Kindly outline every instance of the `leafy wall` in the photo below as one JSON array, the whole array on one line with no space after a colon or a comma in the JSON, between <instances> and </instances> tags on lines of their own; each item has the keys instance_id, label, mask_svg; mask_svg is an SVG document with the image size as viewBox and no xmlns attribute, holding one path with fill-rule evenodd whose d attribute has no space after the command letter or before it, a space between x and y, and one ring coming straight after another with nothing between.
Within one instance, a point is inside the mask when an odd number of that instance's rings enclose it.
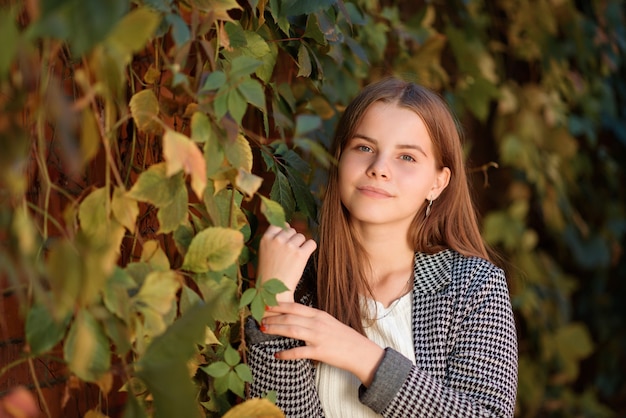
<instances>
[{"instance_id":1,"label":"leafy wall","mask_svg":"<svg viewBox=\"0 0 626 418\"><path fill-rule=\"evenodd\" d=\"M424 2L405 1L185 0L45 0L5 2L0 15L0 31L4 46L0 51L0 222L3 298L19 301L26 328L22 354L0 369L0 379L23 364L44 358L66 368L66 374L102 393L87 409L92 416L111 413L115 398L124 400L123 416L245 415L238 406L250 377L240 323L248 311L258 317L280 287L277 282L258 289L253 283L256 243L264 225L291 222L314 233L317 203L322 195L325 169L332 161L325 152L340 112L363 84L389 74L404 76L441 92L456 110L467 137L467 154L483 219L484 237L501 252L509 280L520 338L520 373L517 416L596 417L623 415L626 410L624 303L626 267L622 253L626 229L624 175L626 141L625 10L621 1L524 0ZM269 400L239 406L277 415ZM42 397L44 413L60 400Z\"/></svg>"}]
</instances>

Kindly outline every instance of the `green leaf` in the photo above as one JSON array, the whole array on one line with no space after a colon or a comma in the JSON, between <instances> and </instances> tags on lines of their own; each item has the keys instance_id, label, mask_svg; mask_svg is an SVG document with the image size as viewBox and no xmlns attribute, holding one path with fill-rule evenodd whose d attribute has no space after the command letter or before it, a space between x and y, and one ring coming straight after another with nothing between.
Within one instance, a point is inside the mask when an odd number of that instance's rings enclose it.
<instances>
[{"instance_id":1,"label":"green leaf","mask_svg":"<svg viewBox=\"0 0 626 418\"><path fill-rule=\"evenodd\" d=\"M322 0L312 1L290 0L284 0L281 4L281 16L285 16L308 15L318 11L327 9L336 4L338 0Z\"/></svg>"},{"instance_id":2,"label":"green leaf","mask_svg":"<svg viewBox=\"0 0 626 418\"><path fill-rule=\"evenodd\" d=\"M117 317L111 314L102 319L103 325L106 335L110 338L115 349L115 353L121 356L125 356L130 351L132 338L130 330L127 324ZM127 304L126 308L128 308Z\"/></svg>"},{"instance_id":3,"label":"green leaf","mask_svg":"<svg viewBox=\"0 0 626 418\"><path fill-rule=\"evenodd\" d=\"M132 393L126 397L126 403L124 407L124 411L122 417L123 418L148 418L146 411L147 407L141 405L139 400Z\"/></svg>"},{"instance_id":4,"label":"green leaf","mask_svg":"<svg viewBox=\"0 0 626 418\"><path fill-rule=\"evenodd\" d=\"M219 279L215 280L207 277L198 278L198 284L205 300L211 300L214 305L213 315L213 319L224 323L235 322L239 318L238 314L237 291L238 289L236 280L230 278L222 275Z\"/></svg>"},{"instance_id":5,"label":"green leaf","mask_svg":"<svg viewBox=\"0 0 626 418\"><path fill-rule=\"evenodd\" d=\"M18 29L16 24L15 15L15 9L11 8L7 13L6 8L0 15L0 39L3 39L4 47L0 49L0 80L2 80L8 73L19 46L20 42Z\"/></svg>"},{"instance_id":6,"label":"green leaf","mask_svg":"<svg viewBox=\"0 0 626 418\"><path fill-rule=\"evenodd\" d=\"M134 94L131 98L129 105L132 117L135 121L137 128L141 131L149 133L159 133L162 129L157 120L159 113L159 103L157 98L152 89L145 89Z\"/></svg>"},{"instance_id":7,"label":"green leaf","mask_svg":"<svg viewBox=\"0 0 626 418\"><path fill-rule=\"evenodd\" d=\"M64 358L68 365L69 369L81 379L90 382L95 382L110 369L110 359L111 355L109 342L101 326L90 312L84 309L80 309L77 313L64 344Z\"/></svg>"},{"instance_id":8,"label":"green leaf","mask_svg":"<svg viewBox=\"0 0 626 418\"><path fill-rule=\"evenodd\" d=\"M230 114L236 123L240 126L243 117L247 109L247 102L245 98L238 89L228 91L227 102L227 107Z\"/></svg>"},{"instance_id":9,"label":"green leaf","mask_svg":"<svg viewBox=\"0 0 626 418\"><path fill-rule=\"evenodd\" d=\"M168 9L164 16L166 21L170 24L172 37L177 47L180 48L191 39L191 34L188 26L184 19L180 15L173 13L169 13L169 8L165 8Z\"/></svg>"},{"instance_id":10,"label":"green leaf","mask_svg":"<svg viewBox=\"0 0 626 418\"><path fill-rule=\"evenodd\" d=\"M224 355L224 359L227 365L228 364L231 368L240 363L241 359L241 358L238 352L232 346L228 345L225 350Z\"/></svg>"},{"instance_id":11,"label":"green leaf","mask_svg":"<svg viewBox=\"0 0 626 418\"><path fill-rule=\"evenodd\" d=\"M160 208L157 214L157 218L160 226L159 233L168 233L177 230L178 227L186 222L188 213L188 193L183 180L183 173L170 177L180 184L179 188L175 190L175 193L172 201Z\"/></svg>"},{"instance_id":12,"label":"green leaf","mask_svg":"<svg viewBox=\"0 0 626 418\"><path fill-rule=\"evenodd\" d=\"M61 239L53 244L46 261L46 265L53 297L53 316L59 321L67 316L74 308L79 297L83 277L82 260L74 245L65 239Z\"/></svg>"},{"instance_id":13,"label":"green leaf","mask_svg":"<svg viewBox=\"0 0 626 418\"><path fill-rule=\"evenodd\" d=\"M214 135L210 120L207 115L201 112L196 112L192 115L191 122L191 140L197 143L204 143L209 142Z\"/></svg>"},{"instance_id":14,"label":"green leaf","mask_svg":"<svg viewBox=\"0 0 626 418\"><path fill-rule=\"evenodd\" d=\"M263 283L262 288L262 289L271 293L275 295L289 290L287 286L281 280L273 278L270 279Z\"/></svg>"},{"instance_id":15,"label":"green leaf","mask_svg":"<svg viewBox=\"0 0 626 418\"><path fill-rule=\"evenodd\" d=\"M249 288L243 293L239 303L239 308L249 305L257 294L257 290L254 288Z\"/></svg>"},{"instance_id":16,"label":"green leaf","mask_svg":"<svg viewBox=\"0 0 626 418\"><path fill-rule=\"evenodd\" d=\"M179 190L185 188L184 180L182 175L169 177L166 174L166 163L160 163L150 166L147 170L140 174L136 182L129 192L129 197L141 201L149 202L158 207L162 207L168 205L174 200L177 195Z\"/></svg>"},{"instance_id":17,"label":"green leaf","mask_svg":"<svg viewBox=\"0 0 626 418\"><path fill-rule=\"evenodd\" d=\"M30 29L29 34L31 38L44 37L51 37L56 39L67 40L74 57L78 58L89 50L97 43L102 41L128 10L129 6L128 0L111 0L107 2L68 0L64 1L50 1L42 2L40 19ZM99 17L94 20L94 16Z\"/></svg>"},{"instance_id":18,"label":"green leaf","mask_svg":"<svg viewBox=\"0 0 626 418\"><path fill-rule=\"evenodd\" d=\"M225 116L228 111L228 100L231 89L231 84L225 83L217 92L214 98L213 103L215 114L216 120L221 120Z\"/></svg>"},{"instance_id":19,"label":"green leaf","mask_svg":"<svg viewBox=\"0 0 626 418\"><path fill-rule=\"evenodd\" d=\"M294 199L290 184L286 176L281 171L277 171L275 180L270 193L270 198L281 206L283 210L285 219L290 219L294 212L296 203ZM275 224L280 226L280 218L275 221L279 223Z\"/></svg>"},{"instance_id":20,"label":"green leaf","mask_svg":"<svg viewBox=\"0 0 626 418\"><path fill-rule=\"evenodd\" d=\"M198 294L193 290L187 286L183 285L179 300L179 305L181 314L185 312L197 304L202 302L202 300Z\"/></svg>"},{"instance_id":21,"label":"green leaf","mask_svg":"<svg viewBox=\"0 0 626 418\"><path fill-rule=\"evenodd\" d=\"M232 369L229 365L221 361L217 361L205 367L202 367L202 370L206 372L210 376L217 378L224 377Z\"/></svg>"},{"instance_id":22,"label":"green leaf","mask_svg":"<svg viewBox=\"0 0 626 418\"><path fill-rule=\"evenodd\" d=\"M240 379L244 381L245 382L250 382L250 384L253 380L253 377L249 367L247 364L240 363L234 367L235 372L236 372Z\"/></svg>"},{"instance_id":23,"label":"green leaf","mask_svg":"<svg viewBox=\"0 0 626 418\"><path fill-rule=\"evenodd\" d=\"M78 214L80 222L81 228L88 236L102 237L108 234L109 226L109 214L107 211L107 207L109 207L108 196L107 192L105 188L99 188L90 193L80 204Z\"/></svg>"},{"instance_id":24,"label":"green leaf","mask_svg":"<svg viewBox=\"0 0 626 418\"><path fill-rule=\"evenodd\" d=\"M265 100L265 96L262 85L258 81L251 78L243 80L238 86L238 90L246 100L246 101L264 112L266 111Z\"/></svg>"},{"instance_id":25,"label":"green leaf","mask_svg":"<svg viewBox=\"0 0 626 418\"><path fill-rule=\"evenodd\" d=\"M307 19L306 28L303 36L312 39L321 45L327 45L327 41L320 27L316 14L309 14Z\"/></svg>"},{"instance_id":26,"label":"green leaf","mask_svg":"<svg viewBox=\"0 0 626 418\"><path fill-rule=\"evenodd\" d=\"M129 290L137 287L136 283L128 273L117 266L113 273L106 282L103 292L103 302L108 310L126 323L129 323L129 311L130 303Z\"/></svg>"},{"instance_id":27,"label":"green leaf","mask_svg":"<svg viewBox=\"0 0 626 418\"><path fill-rule=\"evenodd\" d=\"M229 390L230 390L241 398L245 398L244 390L245 384L235 371L231 371L227 376L228 380L228 386Z\"/></svg>"},{"instance_id":28,"label":"green leaf","mask_svg":"<svg viewBox=\"0 0 626 418\"><path fill-rule=\"evenodd\" d=\"M213 130L211 130L211 134L207 137L207 141L204 145L204 158L205 160L207 177L209 178L222 169L223 162L225 157L224 150L217 136Z\"/></svg>"},{"instance_id":29,"label":"green leaf","mask_svg":"<svg viewBox=\"0 0 626 418\"><path fill-rule=\"evenodd\" d=\"M232 229L220 227L209 227L196 235L192 241L183 262L183 268L199 273L206 272L210 270L217 271L223 270L235 263L240 254L243 247L243 233Z\"/></svg>"},{"instance_id":30,"label":"green leaf","mask_svg":"<svg viewBox=\"0 0 626 418\"><path fill-rule=\"evenodd\" d=\"M260 60L250 56L243 55L234 58L231 63L231 69L228 75L231 83L235 82L239 79L248 76L252 73L264 63Z\"/></svg>"},{"instance_id":31,"label":"green leaf","mask_svg":"<svg viewBox=\"0 0 626 418\"><path fill-rule=\"evenodd\" d=\"M307 135L308 133L320 128L321 124L321 119L318 115L301 114L296 117L296 128L294 133L294 137L302 137Z\"/></svg>"},{"instance_id":32,"label":"green leaf","mask_svg":"<svg viewBox=\"0 0 626 418\"><path fill-rule=\"evenodd\" d=\"M41 304L34 304L29 311L26 320L25 328L26 340L30 348L31 353L35 355L41 354L53 348L64 336L72 315L68 315L61 321L56 321L45 306Z\"/></svg>"},{"instance_id":33,"label":"green leaf","mask_svg":"<svg viewBox=\"0 0 626 418\"><path fill-rule=\"evenodd\" d=\"M108 37L106 41L112 44L130 58L130 56L144 49L147 43L154 34L161 21L161 15L147 7L140 7L130 11L114 28Z\"/></svg>"},{"instance_id":34,"label":"green leaf","mask_svg":"<svg viewBox=\"0 0 626 418\"><path fill-rule=\"evenodd\" d=\"M201 344L204 339L205 327L212 316L213 304L210 300L205 304L197 305L186 312L161 335L154 338L137 364L137 374L147 386L154 399L154 418L185 417L201 417L196 401L197 390L189 374L187 363L197 351L197 344Z\"/></svg>"},{"instance_id":35,"label":"green leaf","mask_svg":"<svg viewBox=\"0 0 626 418\"><path fill-rule=\"evenodd\" d=\"M261 210L267 219L270 224L278 226L282 228L286 227L286 223L285 214L283 207L278 203L263 196L260 196L262 201Z\"/></svg>"},{"instance_id":36,"label":"green leaf","mask_svg":"<svg viewBox=\"0 0 626 418\"><path fill-rule=\"evenodd\" d=\"M250 310L253 317L256 321L260 322L265 314L265 308L266 304L261 294L262 293L256 293L255 296L250 305Z\"/></svg>"},{"instance_id":37,"label":"green leaf","mask_svg":"<svg viewBox=\"0 0 626 418\"><path fill-rule=\"evenodd\" d=\"M312 194L309 188L301 177L301 173L290 167L287 167L287 176L299 210L310 219L317 220L317 207Z\"/></svg>"},{"instance_id":38,"label":"green leaf","mask_svg":"<svg viewBox=\"0 0 626 418\"><path fill-rule=\"evenodd\" d=\"M297 61L299 69L297 75L299 77L310 77L312 70L312 65L308 50L303 42L298 49Z\"/></svg>"},{"instance_id":39,"label":"green leaf","mask_svg":"<svg viewBox=\"0 0 626 418\"><path fill-rule=\"evenodd\" d=\"M216 90L226 85L227 83L227 79L226 75L222 71L216 70L209 74L206 79L202 87L201 91L205 91Z\"/></svg>"}]
</instances>

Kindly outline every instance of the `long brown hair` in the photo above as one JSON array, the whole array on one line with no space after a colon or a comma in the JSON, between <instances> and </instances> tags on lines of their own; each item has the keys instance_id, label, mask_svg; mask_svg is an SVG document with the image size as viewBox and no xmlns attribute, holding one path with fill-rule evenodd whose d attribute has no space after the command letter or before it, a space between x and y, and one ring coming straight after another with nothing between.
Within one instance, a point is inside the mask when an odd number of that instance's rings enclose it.
<instances>
[{"instance_id":1,"label":"long brown hair","mask_svg":"<svg viewBox=\"0 0 626 418\"><path fill-rule=\"evenodd\" d=\"M445 102L435 93L419 85L394 78L388 78L366 86L348 106L339 121L330 152L338 160L347 141L351 139L363 116L372 103L380 101L390 103L412 110L423 120L433 144L434 154L438 168L448 167L451 172L449 184L434 202L430 215L425 216L426 204L416 213L407 237L416 252L435 253L445 249L452 249L464 255L489 259L478 225L475 209L471 200L458 125ZM319 249L317 256L317 297L320 308L334 316L342 322L363 333L362 314L359 295L372 295L368 283L369 265L362 261L368 259L357 235L349 222L350 215L340 200L337 164L330 168L327 187L320 212Z\"/></svg>"}]
</instances>

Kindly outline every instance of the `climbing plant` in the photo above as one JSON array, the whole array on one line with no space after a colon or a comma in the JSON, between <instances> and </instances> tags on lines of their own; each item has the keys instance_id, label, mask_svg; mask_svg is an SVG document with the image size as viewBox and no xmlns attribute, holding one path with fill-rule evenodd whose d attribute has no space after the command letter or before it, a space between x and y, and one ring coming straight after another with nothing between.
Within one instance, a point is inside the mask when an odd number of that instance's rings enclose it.
<instances>
[{"instance_id":1,"label":"climbing plant","mask_svg":"<svg viewBox=\"0 0 626 418\"><path fill-rule=\"evenodd\" d=\"M398 1L286 0L44 0L7 2L0 10L0 33L5 45L0 51L0 201L1 271L20 300L26 322L24 356L13 363L57 353L73 377L99 387L103 400L88 413L107 415L107 400L125 394L124 416L282 416L270 399L243 402L246 384L251 381L241 323L248 314L258 318L284 287L277 280L258 287L253 279L258 238L266 225L294 224L314 234L317 203L322 196L325 168L334 161L326 152L339 114L363 84L393 73L440 91L454 109L467 135L467 155L483 220L484 237L501 253L510 283L521 345L517 416L608 416L625 411L623 361L626 334L618 315L626 287L616 279L626 271L622 251L626 229L623 162L626 148L626 101L624 7L619 1L561 2L519 0L427 2Z\"/></svg>"}]
</instances>

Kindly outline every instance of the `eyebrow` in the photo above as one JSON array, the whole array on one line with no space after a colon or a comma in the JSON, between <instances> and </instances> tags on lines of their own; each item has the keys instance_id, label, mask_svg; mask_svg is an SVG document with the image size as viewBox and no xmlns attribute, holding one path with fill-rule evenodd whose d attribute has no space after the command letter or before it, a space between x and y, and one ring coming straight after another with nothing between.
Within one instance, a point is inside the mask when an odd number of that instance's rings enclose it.
<instances>
[{"instance_id":1,"label":"eyebrow","mask_svg":"<svg viewBox=\"0 0 626 418\"><path fill-rule=\"evenodd\" d=\"M399 144L395 147L398 149L410 149L415 150L427 157L427 153L425 151L421 146L413 144ZM357 133L353 135L352 139L358 138L366 141L371 143L375 145L378 145L378 141L375 139L359 133Z\"/></svg>"}]
</instances>

